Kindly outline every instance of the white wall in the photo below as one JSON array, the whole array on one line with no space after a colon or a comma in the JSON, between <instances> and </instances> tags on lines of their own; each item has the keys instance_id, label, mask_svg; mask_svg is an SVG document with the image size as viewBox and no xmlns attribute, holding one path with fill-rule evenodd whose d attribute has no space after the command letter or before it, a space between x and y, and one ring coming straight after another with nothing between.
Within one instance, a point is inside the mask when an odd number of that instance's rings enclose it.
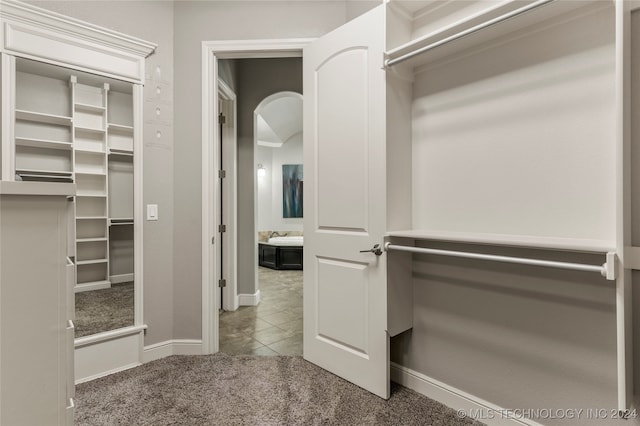
<instances>
[{"instance_id":1,"label":"white wall","mask_svg":"<svg viewBox=\"0 0 640 426\"><path fill-rule=\"evenodd\" d=\"M303 155L302 132L293 137L279 148L271 148L258 146L256 152L256 162L264 165L266 169L266 176L258 179L258 231L303 231L303 218L283 218L282 203L282 164L303 164Z\"/></svg>"}]
</instances>

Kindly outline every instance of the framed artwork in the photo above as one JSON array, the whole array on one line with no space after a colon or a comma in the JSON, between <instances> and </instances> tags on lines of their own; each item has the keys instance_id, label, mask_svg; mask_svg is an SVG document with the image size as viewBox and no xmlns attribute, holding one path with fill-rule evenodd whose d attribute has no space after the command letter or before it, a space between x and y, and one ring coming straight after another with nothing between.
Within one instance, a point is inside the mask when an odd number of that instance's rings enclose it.
<instances>
[{"instance_id":1,"label":"framed artwork","mask_svg":"<svg viewBox=\"0 0 640 426\"><path fill-rule=\"evenodd\" d=\"M299 164L297 165L282 165L283 193L283 218L303 218L303 165Z\"/></svg>"}]
</instances>

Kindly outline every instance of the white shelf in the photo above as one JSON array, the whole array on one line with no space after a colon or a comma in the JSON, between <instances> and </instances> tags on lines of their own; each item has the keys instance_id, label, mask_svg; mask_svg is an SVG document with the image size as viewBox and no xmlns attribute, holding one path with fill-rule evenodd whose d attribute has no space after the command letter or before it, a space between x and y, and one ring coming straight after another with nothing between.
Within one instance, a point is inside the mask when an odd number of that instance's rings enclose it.
<instances>
[{"instance_id":1,"label":"white shelf","mask_svg":"<svg viewBox=\"0 0 640 426\"><path fill-rule=\"evenodd\" d=\"M108 218L105 216L84 216L80 217L78 216L77 215L76 220L105 220ZM78 196L80 196L79 194Z\"/></svg>"},{"instance_id":2,"label":"white shelf","mask_svg":"<svg viewBox=\"0 0 640 426\"><path fill-rule=\"evenodd\" d=\"M112 156L116 156L133 157L134 155L133 151L131 150L113 149L109 149L109 151L108 155Z\"/></svg>"},{"instance_id":3,"label":"white shelf","mask_svg":"<svg viewBox=\"0 0 640 426\"><path fill-rule=\"evenodd\" d=\"M16 137L15 142L16 146L20 146L40 148L56 149L65 150L72 150L72 143L70 142L58 141L43 139L34 138Z\"/></svg>"},{"instance_id":4,"label":"white shelf","mask_svg":"<svg viewBox=\"0 0 640 426\"><path fill-rule=\"evenodd\" d=\"M16 174L40 175L45 176L56 176L61 178L72 177L72 171L48 170L42 170L30 169L16 168Z\"/></svg>"},{"instance_id":5,"label":"white shelf","mask_svg":"<svg viewBox=\"0 0 640 426\"><path fill-rule=\"evenodd\" d=\"M75 126L74 128L76 131L94 134L103 134L107 131L105 129L89 128L90 127Z\"/></svg>"},{"instance_id":6,"label":"white shelf","mask_svg":"<svg viewBox=\"0 0 640 426\"><path fill-rule=\"evenodd\" d=\"M108 225L111 226L134 225L134 219L132 218L110 218L109 221Z\"/></svg>"},{"instance_id":7,"label":"white shelf","mask_svg":"<svg viewBox=\"0 0 640 426\"><path fill-rule=\"evenodd\" d=\"M81 243L96 242L100 242L104 241L104 242L108 241L108 239L104 237L100 237L102 238L86 238L76 239L76 243Z\"/></svg>"},{"instance_id":8,"label":"white shelf","mask_svg":"<svg viewBox=\"0 0 640 426\"><path fill-rule=\"evenodd\" d=\"M109 288L111 287L110 281L106 280L100 280L96 281L78 282L74 288L74 294L79 292L97 290ZM93 336L87 336L92 338Z\"/></svg>"},{"instance_id":9,"label":"white shelf","mask_svg":"<svg viewBox=\"0 0 640 426\"><path fill-rule=\"evenodd\" d=\"M134 130L133 126L123 125L112 123L108 123L108 127L109 131L115 131L123 133L128 133L132 134Z\"/></svg>"},{"instance_id":10,"label":"white shelf","mask_svg":"<svg viewBox=\"0 0 640 426\"><path fill-rule=\"evenodd\" d=\"M428 48L425 52L406 61L414 67L424 65L478 46L484 46L493 40L506 35L532 26L567 13L577 8L585 6L585 2L573 1L552 1L534 8L518 15L499 21L500 17L514 12L523 7L527 7L527 4L516 1L504 2L488 7L482 11L423 35L387 51L386 56L388 60L394 60L410 52ZM606 6L609 2L600 2ZM412 2L400 2L404 4L409 4ZM592 4L585 7L595 7ZM602 7L599 3L596 7ZM498 22L489 23L495 20Z\"/></svg>"},{"instance_id":11,"label":"white shelf","mask_svg":"<svg viewBox=\"0 0 640 426\"><path fill-rule=\"evenodd\" d=\"M16 120L20 120L31 121L43 123L66 126L70 126L72 122L72 118L67 116L62 116L31 111L15 109L15 116Z\"/></svg>"},{"instance_id":12,"label":"white shelf","mask_svg":"<svg viewBox=\"0 0 640 426\"><path fill-rule=\"evenodd\" d=\"M104 155L107 153L104 151L98 150L94 150L83 148L75 148L74 150L77 152L87 153L96 154L100 154Z\"/></svg>"},{"instance_id":13,"label":"white shelf","mask_svg":"<svg viewBox=\"0 0 640 426\"><path fill-rule=\"evenodd\" d=\"M557 250L564 251L600 253L604 253L615 251L615 242L596 240L564 238L531 236L525 235L490 234L457 232L421 230L388 231L387 236L392 237L399 237L426 240L475 244L507 246L514 247Z\"/></svg>"},{"instance_id":14,"label":"white shelf","mask_svg":"<svg viewBox=\"0 0 640 426\"><path fill-rule=\"evenodd\" d=\"M76 195L79 197L94 198L105 198L108 196L105 194L84 194L80 193Z\"/></svg>"},{"instance_id":15,"label":"white shelf","mask_svg":"<svg viewBox=\"0 0 640 426\"><path fill-rule=\"evenodd\" d=\"M97 113L105 112L106 108L102 106L98 106L87 104L81 103L77 103L74 105L76 110L81 111Z\"/></svg>"},{"instance_id":16,"label":"white shelf","mask_svg":"<svg viewBox=\"0 0 640 426\"><path fill-rule=\"evenodd\" d=\"M8 181L0 181L0 194L21 195L50 195L71 196L75 195L75 185L71 183L34 182Z\"/></svg>"},{"instance_id":17,"label":"white shelf","mask_svg":"<svg viewBox=\"0 0 640 426\"><path fill-rule=\"evenodd\" d=\"M83 171L76 171L75 174L78 175L83 175L100 176L106 176L106 173L101 172Z\"/></svg>"},{"instance_id":18,"label":"white shelf","mask_svg":"<svg viewBox=\"0 0 640 426\"><path fill-rule=\"evenodd\" d=\"M108 261L108 259L92 259L90 260L75 261L77 266L87 265L100 264L107 263Z\"/></svg>"}]
</instances>

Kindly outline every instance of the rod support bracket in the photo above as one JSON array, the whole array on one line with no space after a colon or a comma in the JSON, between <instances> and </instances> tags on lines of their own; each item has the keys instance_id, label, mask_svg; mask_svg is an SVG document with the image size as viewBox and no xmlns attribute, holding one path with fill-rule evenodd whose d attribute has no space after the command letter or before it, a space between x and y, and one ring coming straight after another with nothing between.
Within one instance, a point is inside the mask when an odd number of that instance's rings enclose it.
<instances>
[{"instance_id":1,"label":"rod support bracket","mask_svg":"<svg viewBox=\"0 0 640 426\"><path fill-rule=\"evenodd\" d=\"M616 280L617 262L617 257L615 252L608 252L606 255L606 262L602 266L602 276L609 280Z\"/></svg>"}]
</instances>

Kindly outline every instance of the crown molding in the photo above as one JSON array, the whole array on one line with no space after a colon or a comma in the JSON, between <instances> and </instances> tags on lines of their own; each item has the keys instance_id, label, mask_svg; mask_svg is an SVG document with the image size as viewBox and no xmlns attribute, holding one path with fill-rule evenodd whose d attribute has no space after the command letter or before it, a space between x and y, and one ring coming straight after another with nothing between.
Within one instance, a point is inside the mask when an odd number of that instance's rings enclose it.
<instances>
[{"instance_id":1,"label":"crown molding","mask_svg":"<svg viewBox=\"0 0 640 426\"><path fill-rule=\"evenodd\" d=\"M72 67L85 70L90 69L97 63L96 70L104 74L140 82L144 81L144 60L156 50L156 44L118 32L15 0L0 0L0 48L5 53Z\"/></svg>"}]
</instances>

